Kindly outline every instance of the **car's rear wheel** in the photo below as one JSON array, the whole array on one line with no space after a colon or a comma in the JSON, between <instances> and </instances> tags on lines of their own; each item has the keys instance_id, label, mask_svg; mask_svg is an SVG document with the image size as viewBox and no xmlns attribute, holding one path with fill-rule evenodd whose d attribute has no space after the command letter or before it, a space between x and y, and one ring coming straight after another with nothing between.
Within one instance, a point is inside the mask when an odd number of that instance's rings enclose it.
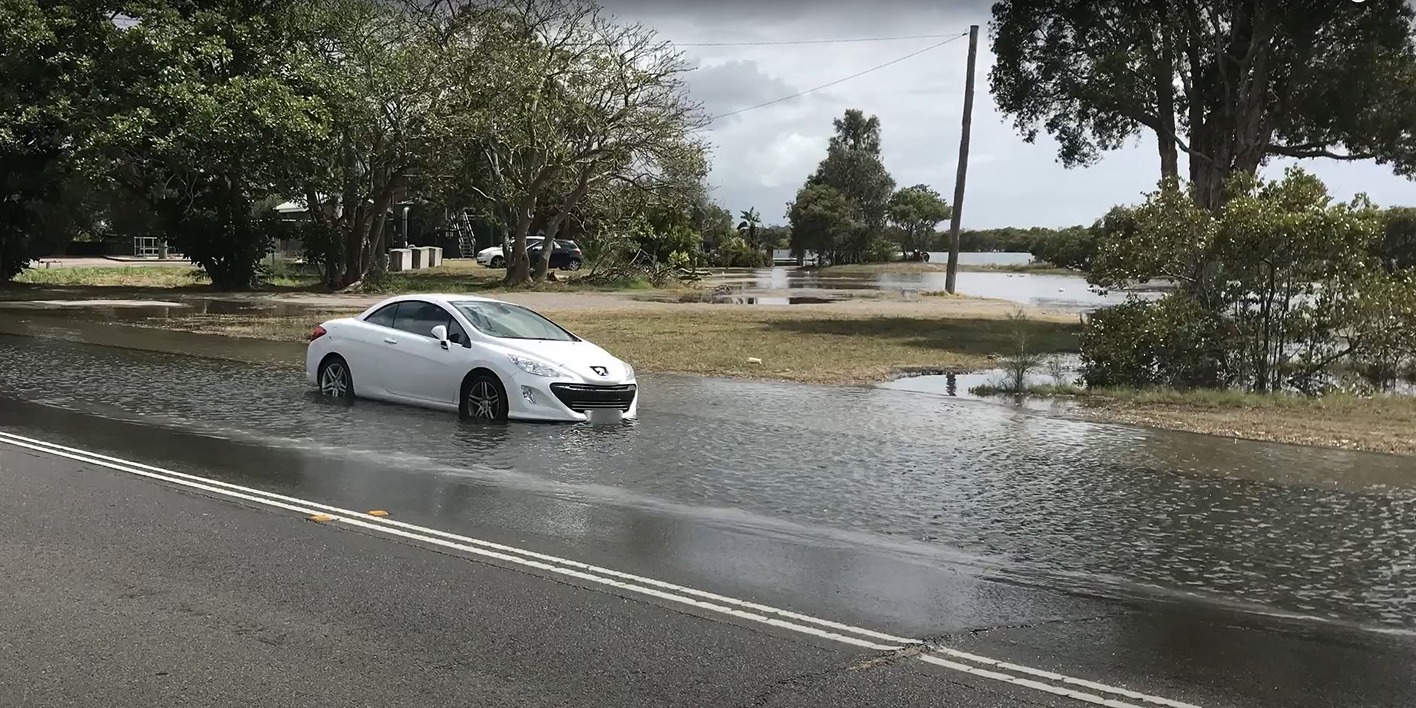
<instances>
[{"instance_id":1,"label":"car's rear wheel","mask_svg":"<svg viewBox=\"0 0 1416 708\"><path fill-rule=\"evenodd\" d=\"M503 256L495 256L490 259L489 263L489 267L494 268L501 268L505 266L505 260Z\"/></svg>"},{"instance_id":2,"label":"car's rear wheel","mask_svg":"<svg viewBox=\"0 0 1416 708\"><path fill-rule=\"evenodd\" d=\"M578 259L571 259L567 265L567 269L571 271L578 271L582 265L582 261Z\"/></svg>"},{"instance_id":3,"label":"car's rear wheel","mask_svg":"<svg viewBox=\"0 0 1416 708\"><path fill-rule=\"evenodd\" d=\"M509 403L504 386L496 376L485 370L470 375L464 383L460 398L460 417L467 420L506 421L509 413Z\"/></svg>"},{"instance_id":4,"label":"car's rear wheel","mask_svg":"<svg viewBox=\"0 0 1416 708\"><path fill-rule=\"evenodd\" d=\"M317 373L317 381L321 394L331 398L343 400L353 399L354 393L352 376L347 363L343 358L337 355L332 355L325 358L322 362Z\"/></svg>"}]
</instances>

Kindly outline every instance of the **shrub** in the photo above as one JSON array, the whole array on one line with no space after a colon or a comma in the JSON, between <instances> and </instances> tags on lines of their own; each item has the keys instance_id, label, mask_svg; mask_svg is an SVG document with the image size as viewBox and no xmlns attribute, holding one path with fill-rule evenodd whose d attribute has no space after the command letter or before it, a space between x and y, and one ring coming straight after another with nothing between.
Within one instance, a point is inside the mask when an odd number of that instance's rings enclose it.
<instances>
[{"instance_id":1,"label":"shrub","mask_svg":"<svg viewBox=\"0 0 1416 708\"><path fill-rule=\"evenodd\" d=\"M1160 386L1177 388L1220 387L1229 385L1232 376L1226 354L1230 336L1223 320L1183 294L1177 293L1152 302L1132 298L1123 304L1096 311L1085 325L1081 343L1083 370L1082 379L1088 387L1147 387Z\"/></svg>"}]
</instances>

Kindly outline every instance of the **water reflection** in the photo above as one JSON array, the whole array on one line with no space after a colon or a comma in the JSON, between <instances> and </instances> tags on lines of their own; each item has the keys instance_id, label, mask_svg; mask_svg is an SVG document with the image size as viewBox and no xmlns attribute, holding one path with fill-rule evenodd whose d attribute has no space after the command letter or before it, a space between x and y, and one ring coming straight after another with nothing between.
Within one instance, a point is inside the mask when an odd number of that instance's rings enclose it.
<instances>
[{"instance_id":1,"label":"water reflection","mask_svg":"<svg viewBox=\"0 0 1416 708\"><path fill-rule=\"evenodd\" d=\"M1101 293L1091 288L1082 276L1049 274L978 271L962 271L957 274L956 290L961 294L1009 301L1031 306L1068 311L1086 311L1126 301L1128 293L1116 291ZM946 275L945 271L917 272L887 272L861 276L832 275L786 267L756 269L742 285L749 290L809 289L827 291L850 291L873 290L893 293L946 291ZM1158 298L1160 291L1146 290L1135 293L1139 298Z\"/></svg>"},{"instance_id":2,"label":"water reflection","mask_svg":"<svg viewBox=\"0 0 1416 708\"><path fill-rule=\"evenodd\" d=\"M0 395L163 427L187 429L251 444L250 475L274 479L290 471L260 462L261 448L288 447L348 464L327 468L301 484L328 491L369 484L396 498L385 468L417 472L449 481L448 496L496 494L456 488L458 480L474 480L498 488L540 491L571 503L591 502L703 515L786 534L820 529L924 543L1012 575L1068 579L1093 586L1149 584L1313 615L1405 627L1416 626L1416 480L1410 459L1244 442L1037 417L1014 409L884 389L807 387L686 377L650 377L638 422L613 426L463 425L444 413L362 402L345 407L316 404L300 373L205 360L89 347L58 341L0 337ZM567 529L583 527L580 508L565 505L558 513ZM467 500L444 500L452 515Z\"/></svg>"}]
</instances>

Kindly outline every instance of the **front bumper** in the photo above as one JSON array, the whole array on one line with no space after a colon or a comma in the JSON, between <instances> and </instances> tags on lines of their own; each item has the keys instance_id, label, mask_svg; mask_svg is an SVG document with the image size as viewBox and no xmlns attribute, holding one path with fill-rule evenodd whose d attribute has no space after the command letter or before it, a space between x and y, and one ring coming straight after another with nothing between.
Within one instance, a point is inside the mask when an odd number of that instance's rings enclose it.
<instances>
[{"instance_id":1,"label":"front bumper","mask_svg":"<svg viewBox=\"0 0 1416 708\"><path fill-rule=\"evenodd\" d=\"M639 393L636 381L609 383L592 383L566 378L555 379L524 374L515 376L507 391L509 402L509 417L514 419L562 422L581 422L606 418L627 420L636 418Z\"/></svg>"}]
</instances>

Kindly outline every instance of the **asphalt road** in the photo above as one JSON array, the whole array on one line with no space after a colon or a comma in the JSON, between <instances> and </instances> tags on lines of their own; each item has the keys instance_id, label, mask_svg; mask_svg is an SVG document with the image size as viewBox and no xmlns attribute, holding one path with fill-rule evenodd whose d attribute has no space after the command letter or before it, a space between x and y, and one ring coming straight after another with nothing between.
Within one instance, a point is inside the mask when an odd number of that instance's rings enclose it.
<instances>
[{"instance_id":1,"label":"asphalt road","mask_svg":"<svg viewBox=\"0 0 1416 708\"><path fill-rule=\"evenodd\" d=\"M302 447L130 418L143 405L91 384L91 406L46 401L44 390L0 392L0 706L330 705L1057 706L1094 704L1153 707L1409 706L1416 702L1416 638L1401 631L1277 614L1160 587L1115 592L997 574L964 557L871 533L826 532L808 525L746 523L730 509L647 503L535 483L520 468L482 477L449 475L425 468L425 455L333 455L322 433ZM462 435L457 421L373 408L360 414L420 427L419 435ZM322 509L336 518L321 523L306 518ZM92 458L95 452L152 467Z\"/></svg>"},{"instance_id":2,"label":"asphalt road","mask_svg":"<svg viewBox=\"0 0 1416 708\"><path fill-rule=\"evenodd\" d=\"M7 447L0 448L0 559L7 571L0 575L0 690L6 706L468 706L695 706L1066 705L1049 694L921 665L910 657L843 646L531 572L226 500L87 465Z\"/></svg>"}]
</instances>

